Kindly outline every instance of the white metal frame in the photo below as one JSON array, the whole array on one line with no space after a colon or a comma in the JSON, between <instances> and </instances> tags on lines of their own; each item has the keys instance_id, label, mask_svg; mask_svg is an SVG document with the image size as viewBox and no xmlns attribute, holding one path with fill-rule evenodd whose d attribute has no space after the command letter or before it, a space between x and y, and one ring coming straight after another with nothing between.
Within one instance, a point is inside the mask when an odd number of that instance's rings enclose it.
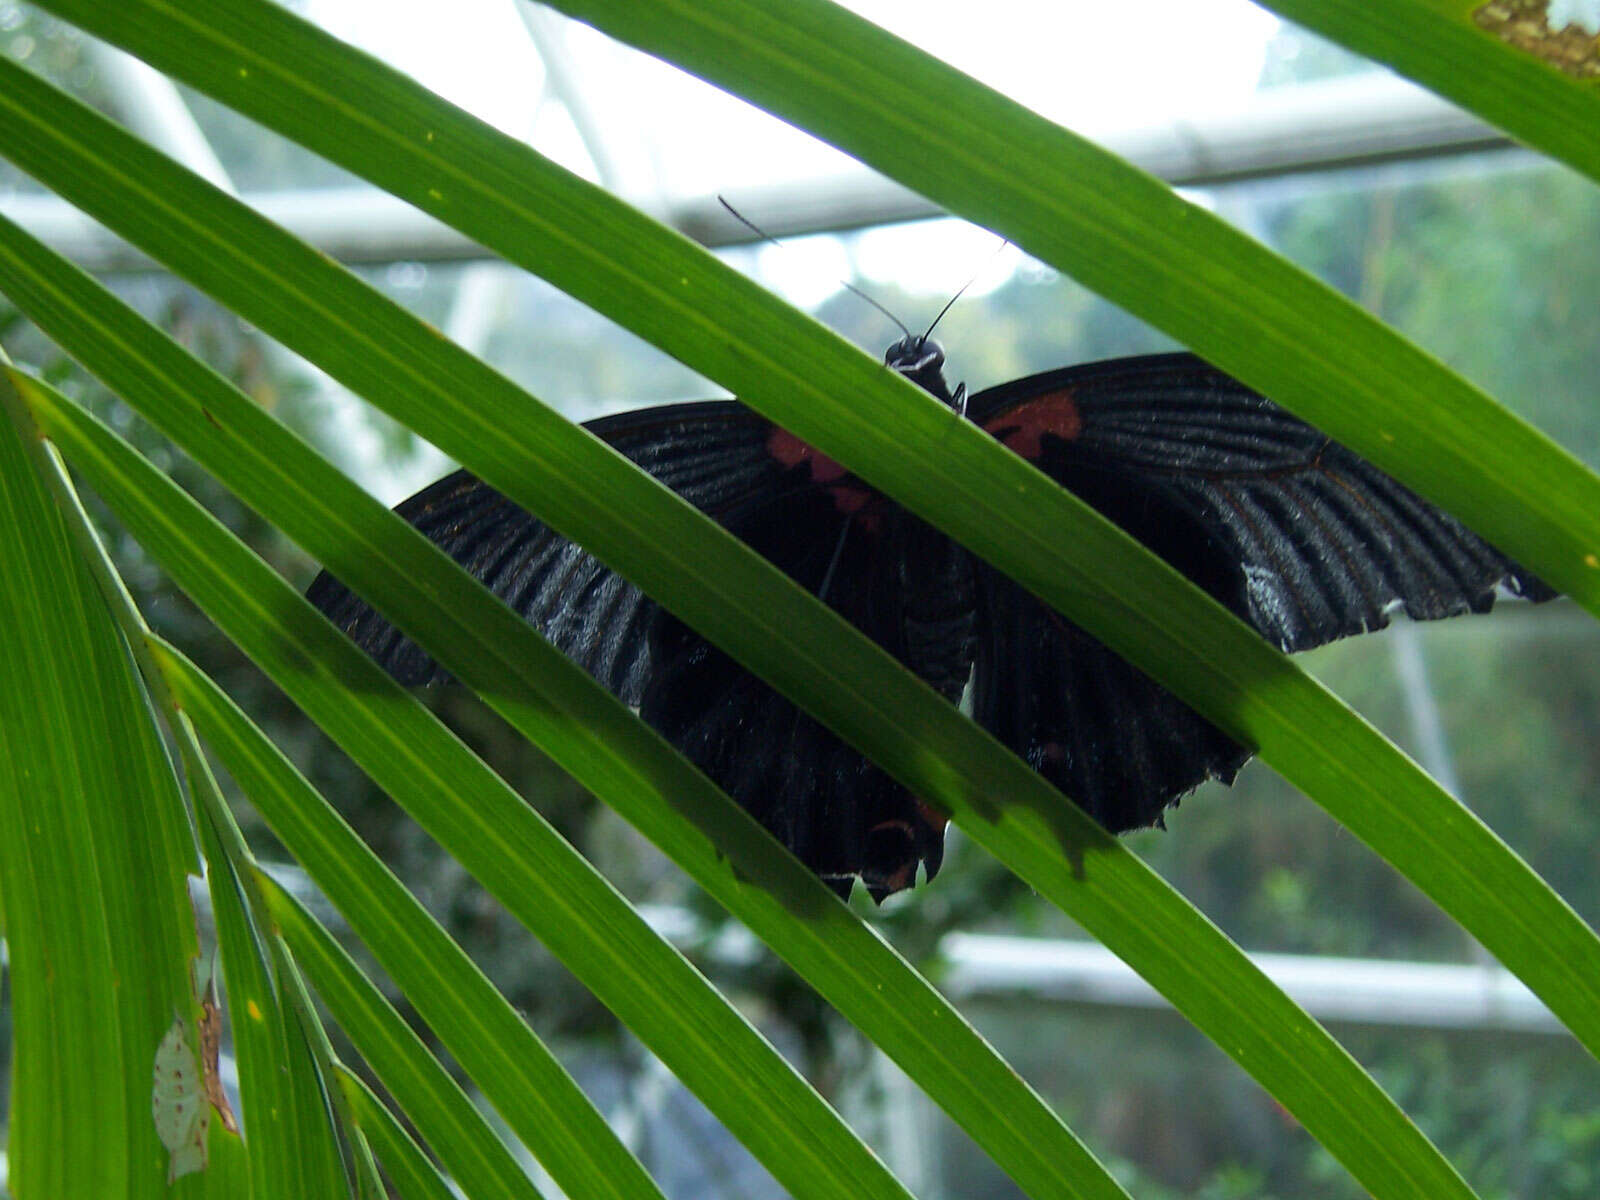
<instances>
[{"instance_id":1,"label":"white metal frame","mask_svg":"<svg viewBox=\"0 0 1600 1200\"><path fill-rule=\"evenodd\" d=\"M1437 97L1388 74L1375 73L1261 92L1240 110L1105 136L1106 147L1174 185L1194 187L1512 148L1509 138ZM242 198L257 210L341 261L366 262L484 259L483 248L404 202L374 188L348 187L249 193ZM930 201L863 168L829 178L738 193L734 198L745 215L776 237L849 229L942 215ZM140 64L129 66L120 52L106 51L107 62L124 60L107 72L132 126L180 161L225 186L227 178L172 84ZM65 203L52 197L22 194L0 199L0 211L90 270L149 269L150 260ZM642 200L655 215L706 245L748 243L753 234L726 212L714 195L676 200ZM580 104L570 72L550 70L546 93L567 107L601 178L615 177L596 118ZM542 32L539 43L555 57L561 44Z\"/></svg>"}]
</instances>

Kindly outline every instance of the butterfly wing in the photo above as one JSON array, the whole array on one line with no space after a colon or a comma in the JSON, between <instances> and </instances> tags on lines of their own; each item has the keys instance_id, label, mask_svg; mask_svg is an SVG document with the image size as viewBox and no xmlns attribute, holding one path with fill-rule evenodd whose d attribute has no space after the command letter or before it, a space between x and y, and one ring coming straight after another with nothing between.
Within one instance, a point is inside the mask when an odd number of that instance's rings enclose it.
<instances>
[{"instance_id":1,"label":"butterfly wing","mask_svg":"<svg viewBox=\"0 0 1600 1200\"><path fill-rule=\"evenodd\" d=\"M396 510L618 696L628 702L811 867L849 892L849 879L860 874L879 892L909 885L920 861L937 870L945 821L921 806L900 786L814 720L645 597L637 588L477 478L461 470L403 502ZM965 646L905 648L898 575L883 544L887 520L881 498L826 457L735 402L711 402L632 412L590 423L588 429L715 519L897 654L931 663L928 673L953 696L966 676ZM312 601L396 678L410 684L437 682L445 673L423 650L326 572L307 592ZM958 566L965 554L946 546Z\"/></svg>"},{"instance_id":2,"label":"butterfly wing","mask_svg":"<svg viewBox=\"0 0 1600 1200\"><path fill-rule=\"evenodd\" d=\"M852 877L860 876L877 899L913 884L919 864L935 875L941 862L946 820L813 718L665 613L651 631L651 670L640 713L779 837L806 865L848 894ZM871 491L790 490L780 501L750 506L726 522L730 530L954 701L958 699L970 671L970 635L973 616L972 563L966 552Z\"/></svg>"},{"instance_id":3,"label":"butterfly wing","mask_svg":"<svg viewBox=\"0 0 1600 1200\"><path fill-rule=\"evenodd\" d=\"M631 704L638 704L644 679L647 632L656 608L639 590L580 547L557 534L499 492L466 471L456 471L403 502L396 511L612 691ZM585 427L697 506L715 515L784 487L788 469L767 451L772 425L735 402L707 402L641 410L594 421ZM420 647L326 571L313 582L307 597L401 683L420 684L442 681L446 674Z\"/></svg>"},{"instance_id":4,"label":"butterfly wing","mask_svg":"<svg viewBox=\"0 0 1600 1200\"><path fill-rule=\"evenodd\" d=\"M1418 620L1486 611L1500 588L1540 601L1555 593L1452 518L1320 432L1192 355L1175 354L1091 364L1021 380L974 396L970 412L985 428L1158 553L1277 645L1292 652L1386 625L1396 607ZM1249 754L1175 698L1009 581L982 567L979 580L980 632L974 681L975 717L1114 831L1150 824L1170 801L1211 776L1229 781Z\"/></svg>"}]
</instances>

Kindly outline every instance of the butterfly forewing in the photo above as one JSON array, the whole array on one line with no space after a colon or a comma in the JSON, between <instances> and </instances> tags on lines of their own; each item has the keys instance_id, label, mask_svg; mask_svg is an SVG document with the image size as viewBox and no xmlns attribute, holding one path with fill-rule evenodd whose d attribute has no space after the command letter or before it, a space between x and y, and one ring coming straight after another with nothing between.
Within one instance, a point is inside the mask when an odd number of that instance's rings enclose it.
<instances>
[{"instance_id":1,"label":"butterfly forewing","mask_svg":"<svg viewBox=\"0 0 1600 1200\"><path fill-rule=\"evenodd\" d=\"M1191 576L1285 650L1303 650L1349 634L1383 627L1396 605L1418 620L1488 609L1498 587L1539 600L1554 593L1455 520L1312 427L1190 354L1174 354L1115 361L1049 373L980 393L971 403L974 419Z\"/></svg>"},{"instance_id":2,"label":"butterfly forewing","mask_svg":"<svg viewBox=\"0 0 1600 1200\"><path fill-rule=\"evenodd\" d=\"M635 705L642 694L646 637L655 606L636 588L585 551L559 535L475 476L460 470L407 499L395 510L614 692ZM586 428L699 507L713 513L772 495L781 485L787 469L766 450L772 425L733 402L709 402L630 412L593 422ZM440 682L446 675L423 650L334 578L324 573L314 583L307 596L402 683Z\"/></svg>"}]
</instances>

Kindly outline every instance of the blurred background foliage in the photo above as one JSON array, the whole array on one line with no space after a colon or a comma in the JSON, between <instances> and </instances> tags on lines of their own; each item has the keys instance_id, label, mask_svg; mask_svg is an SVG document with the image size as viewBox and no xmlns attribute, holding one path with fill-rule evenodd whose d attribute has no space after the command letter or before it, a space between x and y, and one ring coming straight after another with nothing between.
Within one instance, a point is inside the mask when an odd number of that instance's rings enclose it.
<instances>
[{"instance_id":1,"label":"blurred background foliage","mask_svg":"<svg viewBox=\"0 0 1600 1200\"><path fill-rule=\"evenodd\" d=\"M1515 151L1219 187L1199 199L1363 304L1596 467L1600 468L1600 191L1571 173ZM1307 666L1432 770L1450 772L1461 795L1592 923L1600 923L1600 631L1562 604L1536 613L1510 604L1488 618L1395 629L1306 655ZM121 570L156 631L184 648L251 714L442 921L610 1113L633 1124L642 1159L672 1195L778 1196L778 1189L602 1008L174 591L126 536L104 521ZM1350 1178L1219 1051L1170 1012L987 996L965 1006L976 1023L1144 1200L1357 1197ZM1133 848L1248 950L1462 963L1482 954L1425 899L1267 769L1254 766L1230 789L1208 784L1168 817L1169 831L1136 834ZM636 833L572 784L463 689L430 691L427 702L566 834L633 902L693 913L689 952L878 1146L911 1139L922 1158L918 1195L1002 1197L1016 1193L992 1165L779 962L715 954L724 916ZM1600 1193L1600 1093L1592 1063L1563 1036L1344 1027L1335 1032L1488 1199L1589 1200ZM372 415L204 296L154 272L109 279L119 293L365 482L438 472L412 435ZM481 355L575 419L648 403L714 396L710 384L531 277L512 281ZM1052 271L1024 261L996 288L962 297L939 326L953 376L976 388L1062 364L1172 348L1166 339ZM956 833L938 882L894 898L873 916L887 936L937 979L940 940L951 930L1073 937L1072 924ZM89 404L300 587L317 568L8 310L0 318L4 349ZM202 98L185 96L240 188L345 184L349 177ZM109 109L82 34L16 4L0 4L0 48L93 103ZM406 261L361 269L367 278L428 320L444 325L463 273L504 268ZM926 324L948 298L853 271L867 233L793 239L785 256L843 255L855 282L910 325ZM1372 69L1343 51L1286 27L1269 47L1262 87ZM896 332L861 300L838 290L814 311L861 346L886 346ZM898 229L907 258L942 252L944 222ZM758 273L772 261L770 248L727 250L729 260ZM271 837L234 795L257 852L271 860ZM1430 712L1400 683L1404 670L1424 672ZM0 163L0 189L27 194L37 186Z\"/></svg>"}]
</instances>

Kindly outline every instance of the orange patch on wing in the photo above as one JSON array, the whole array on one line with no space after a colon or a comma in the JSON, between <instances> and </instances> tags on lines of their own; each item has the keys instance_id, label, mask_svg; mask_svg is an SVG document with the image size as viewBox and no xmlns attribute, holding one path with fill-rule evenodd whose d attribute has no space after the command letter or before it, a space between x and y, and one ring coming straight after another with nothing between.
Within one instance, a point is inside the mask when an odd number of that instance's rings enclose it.
<instances>
[{"instance_id":1,"label":"orange patch on wing","mask_svg":"<svg viewBox=\"0 0 1600 1200\"><path fill-rule=\"evenodd\" d=\"M779 461L787 466L807 465L813 480L823 484L835 482L848 474L845 468L807 443L785 430L777 427L769 436L767 444L769 452Z\"/></svg>"},{"instance_id":2,"label":"orange patch on wing","mask_svg":"<svg viewBox=\"0 0 1600 1200\"><path fill-rule=\"evenodd\" d=\"M1047 434L1070 442L1082 433L1082 416L1070 390L1061 390L1026 401L995 424L1005 431L1000 435L1005 444L1015 452L1028 459L1037 459L1042 451L1042 438Z\"/></svg>"},{"instance_id":3,"label":"orange patch on wing","mask_svg":"<svg viewBox=\"0 0 1600 1200\"><path fill-rule=\"evenodd\" d=\"M848 515L860 512L873 499L874 493L869 489L847 482L851 477L847 469L831 458L786 430L775 428L767 440L767 447L770 454L785 466L792 467L803 464L809 469L811 480L830 489L835 506L839 511Z\"/></svg>"},{"instance_id":4,"label":"orange patch on wing","mask_svg":"<svg viewBox=\"0 0 1600 1200\"><path fill-rule=\"evenodd\" d=\"M948 824L948 816L919 798L915 801L920 820L935 834L942 834Z\"/></svg>"}]
</instances>

